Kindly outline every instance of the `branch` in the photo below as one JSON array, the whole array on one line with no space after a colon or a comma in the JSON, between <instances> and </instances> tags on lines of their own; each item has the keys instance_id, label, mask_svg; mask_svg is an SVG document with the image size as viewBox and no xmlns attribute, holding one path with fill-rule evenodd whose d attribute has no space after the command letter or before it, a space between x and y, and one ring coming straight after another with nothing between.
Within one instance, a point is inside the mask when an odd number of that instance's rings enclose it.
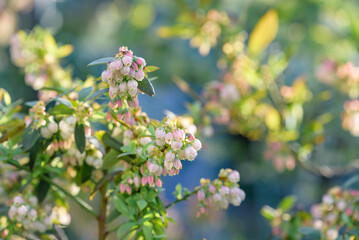
<instances>
[{"instance_id":1,"label":"branch","mask_svg":"<svg viewBox=\"0 0 359 240\"><path fill-rule=\"evenodd\" d=\"M166 204L166 208L168 208L180 202L185 200L191 196L197 193L200 189L201 188L198 188L193 191L183 196L182 198L178 199L167 205Z\"/></svg>"}]
</instances>

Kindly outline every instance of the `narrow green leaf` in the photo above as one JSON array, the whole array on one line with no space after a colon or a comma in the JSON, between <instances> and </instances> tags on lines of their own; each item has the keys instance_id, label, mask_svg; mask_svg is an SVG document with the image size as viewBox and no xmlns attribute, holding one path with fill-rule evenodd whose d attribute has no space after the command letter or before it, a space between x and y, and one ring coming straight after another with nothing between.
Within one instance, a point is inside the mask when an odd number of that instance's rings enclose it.
<instances>
[{"instance_id":1,"label":"narrow green leaf","mask_svg":"<svg viewBox=\"0 0 359 240\"><path fill-rule=\"evenodd\" d=\"M278 208L282 210L283 212L287 212L288 211L292 208L296 201L296 197L294 196L288 196L286 197L279 203Z\"/></svg>"},{"instance_id":2,"label":"narrow green leaf","mask_svg":"<svg viewBox=\"0 0 359 240\"><path fill-rule=\"evenodd\" d=\"M86 140L85 136L84 125L82 124L76 124L75 129L75 142L78 149L81 153L84 152L86 144Z\"/></svg>"},{"instance_id":3,"label":"narrow green leaf","mask_svg":"<svg viewBox=\"0 0 359 240\"><path fill-rule=\"evenodd\" d=\"M78 95L78 99L79 101L83 101L85 99L90 95L93 90L93 86L89 86L91 87L84 88L79 91Z\"/></svg>"},{"instance_id":4,"label":"narrow green leaf","mask_svg":"<svg viewBox=\"0 0 359 240\"><path fill-rule=\"evenodd\" d=\"M114 149L118 151L122 152L121 147L124 145L118 141L110 136L107 132L103 135L102 140L103 144Z\"/></svg>"},{"instance_id":5,"label":"narrow green leaf","mask_svg":"<svg viewBox=\"0 0 359 240\"><path fill-rule=\"evenodd\" d=\"M159 67L153 66L147 66L144 68L144 72L151 72L155 71L159 69Z\"/></svg>"},{"instance_id":6,"label":"narrow green leaf","mask_svg":"<svg viewBox=\"0 0 359 240\"><path fill-rule=\"evenodd\" d=\"M37 140L30 150L29 157L29 163L28 163L30 170L34 170L32 169L34 168L38 153L39 153L40 149L40 144L39 140Z\"/></svg>"},{"instance_id":7,"label":"narrow green leaf","mask_svg":"<svg viewBox=\"0 0 359 240\"><path fill-rule=\"evenodd\" d=\"M56 101L68 107L69 108L73 107L72 106L71 102L69 100L62 98L55 98L55 102Z\"/></svg>"},{"instance_id":8,"label":"narrow green leaf","mask_svg":"<svg viewBox=\"0 0 359 240\"><path fill-rule=\"evenodd\" d=\"M28 151L36 142L40 136L40 134L39 130L36 130L32 128L32 123L31 125L25 128L22 140L22 144L24 151Z\"/></svg>"},{"instance_id":9,"label":"narrow green leaf","mask_svg":"<svg viewBox=\"0 0 359 240\"><path fill-rule=\"evenodd\" d=\"M102 89L97 91L85 99L84 101L88 101L94 99L95 99L100 96L109 91L109 88L104 88L106 89Z\"/></svg>"},{"instance_id":10,"label":"narrow green leaf","mask_svg":"<svg viewBox=\"0 0 359 240\"><path fill-rule=\"evenodd\" d=\"M129 206L127 206L127 204L119 198L117 197L115 197L114 200L115 207L117 211L118 211L125 216L131 219L135 218L134 217L133 215L132 217L130 210L129 211Z\"/></svg>"},{"instance_id":11,"label":"narrow green leaf","mask_svg":"<svg viewBox=\"0 0 359 240\"><path fill-rule=\"evenodd\" d=\"M144 78L142 81L138 82L138 89L144 93L152 97L155 95L155 91L153 86L151 82L147 79L149 78Z\"/></svg>"},{"instance_id":12,"label":"narrow green leaf","mask_svg":"<svg viewBox=\"0 0 359 240\"><path fill-rule=\"evenodd\" d=\"M104 57L106 58L101 58L93 61L88 64L87 67L91 66L98 65L106 64L114 60L116 60L112 57Z\"/></svg>"},{"instance_id":13,"label":"narrow green leaf","mask_svg":"<svg viewBox=\"0 0 359 240\"><path fill-rule=\"evenodd\" d=\"M38 102L36 99L35 101L31 101L25 102L25 105L29 107L31 107L35 106Z\"/></svg>"},{"instance_id":14,"label":"narrow green leaf","mask_svg":"<svg viewBox=\"0 0 359 240\"><path fill-rule=\"evenodd\" d=\"M50 188L50 184L48 182L41 179L37 186L37 197L40 204L45 198Z\"/></svg>"},{"instance_id":15,"label":"narrow green leaf","mask_svg":"<svg viewBox=\"0 0 359 240\"><path fill-rule=\"evenodd\" d=\"M80 173L81 177L80 180L81 178L81 183L84 183L90 179L92 174L93 168L93 167L88 165L85 160L83 164L81 167Z\"/></svg>"}]
</instances>

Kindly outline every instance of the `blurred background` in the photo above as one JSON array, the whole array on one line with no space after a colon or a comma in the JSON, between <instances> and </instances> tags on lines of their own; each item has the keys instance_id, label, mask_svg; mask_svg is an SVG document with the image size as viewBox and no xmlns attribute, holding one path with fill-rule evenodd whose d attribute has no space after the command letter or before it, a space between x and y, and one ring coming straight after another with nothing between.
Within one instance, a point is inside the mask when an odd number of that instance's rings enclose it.
<instances>
[{"instance_id":1,"label":"blurred background","mask_svg":"<svg viewBox=\"0 0 359 240\"><path fill-rule=\"evenodd\" d=\"M325 58L334 59L338 61L358 61L359 38L359 3L355 0L351 1L331 0L225 0L221 1L201 0L154 1L144 0L127 1L117 0L0 0L0 87L8 90L13 99L21 99L31 101L37 98L36 92L24 83L24 73L11 62L9 47L11 36L19 29L29 32L34 26L39 25L49 30L54 36L58 43L74 45L74 52L61 63L65 66L71 64L73 68L73 78L84 80L89 75L99 76L104 67L86 68L87 63L95 59L114 55L123 44L146 59L148 64L160 67L156 74L158 78L154 83L156 91L156 97L141 96L140 103L151 118L163 119L165 109L177 114L186 114L186 102L194 101L179 89L172 81L174 74L187 81L198 94L207 82L221 79L221 70L217 66L223 49L209 46L198 47L189 40L197 31L191 19L183 20L190 12L202 16L210 9L226 12L232 25L227 31L232 32L240 32L245 35L250 33L260 18L270 9L275 9L279 17L279 29L275 40L270 46L268 51L272 53L283 52L290 56L290 61L282 77L287 84L291 84L299 75L304 74L307 79L307 83L314 95L327 88L315 79L314 74L320 62ZM350 176L350 174L332 178L319 176L299 168L289 170L277 167L270 161L264 160L265 142L250 140L242 135L230 135L224 127L218 127L213 135L202 139L206 148L200 152L198 160L185 164L179 176L168 177L164 180L166 191L162 196L169 202L174 199L172 194L178 182L190 189L194 188L202 177L214 179L220 168L228 167L239 170L241 174L241 187L245 190L247 197L240 207L230 207L229 211L219 211L211 212L208 218L195 218L196 199L178 205L169 210L169 215L177 221L177 225L171 225L169 229L169 239L264 239L270 235L271 229L259 212L264 205L275 207L282 198L295 193L303 208L307 208L313 203L318 202L329 187L339 184ZM359 140L340 129L340 113L343 109L344 96L338 95L326 105L306 105L307 113L318 114L331 108L334 119L326 130L344 141L337 155L325 154L327 147L321 152L325 155L313 156L324 163L343 158L337 164L344 164L359 155L356 149ZM73 207L72 223L67 231L71 239L94 239L94 222L88 222L86 214ZM170 29L166 26L178 26L178 21L182 21L179 27Z\"/></svg>"}]
</instances>

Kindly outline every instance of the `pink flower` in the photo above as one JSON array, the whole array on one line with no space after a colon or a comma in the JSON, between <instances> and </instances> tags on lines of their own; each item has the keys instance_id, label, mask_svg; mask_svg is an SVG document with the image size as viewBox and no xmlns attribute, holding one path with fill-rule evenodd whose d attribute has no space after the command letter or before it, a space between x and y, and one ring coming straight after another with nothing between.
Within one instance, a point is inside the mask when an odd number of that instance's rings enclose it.
<instances>
[{"instance_id":1,"label":"pink flower","mask_svg":"<svg viewBox=\"0 0 359 240\"><path fill-rule=\"evenodd\" d=\"M200 202L201 201L205 199L205 192L203 190L199 190L197 193L197 198Z\"/></svg>"},{"instance_id":2,"label":"pink flower","mask_svg":"<svg viewBox=\"0 0 359 240\"><path fill-rule=\"evenodd\" d=\"M124 56L122 59L122 63L123 61L124 66L129 67L131 65L132 61L132 57L130 56L126 56L128 55Z\"/></svg>"},{"instance_id":3,"label":"pink flower","mask_svg":"<svg viewBox=\"0 0 359 240\"><path fill-rule=\"evenodd\" d=\"M119 108L121 108L123 104L123 100L120 98L121 99L117 100L117 104Z\"/></svg>"},{"instance_id":4,"label":"pink flower","mask_svg":"<svg viewBox=\"0 0 359 240\"><path fill-rule=\"evenodd\" d=\"M136 100L132 101L128 101L128 105L130 108L134 108L139 106L139 102L137 98Z\"/></svg>"},{"instance_id":5,"label":"pink flower","mask_svg":"<svg viewBox=\"0 0 359 240\"><path fill-rule=\"evenodd\" d=\"M231 188L230 191L231 196L235 197L233 196L239 196L240 194L240 189L238 188Z\"/></svg>"},{"instance_id":6,"label":"pink flower","mask_svg":"<svg viewBox=\"0 0 359 240\"><path fill-rule=\"evenodd\" d=\"M191 146L188 146L185 150L186 157L189 161L193 161L197 155L197 151Z\"/></svg>"},{"instance_id":7,"label":"pink flower","mask_svg":"<svg viewBox=\"0 0 359 240\"><path fill-rule=\"evenodd\" d=\"M220 189L220 194L223 196L229 195L230 193L230 189L226 186L222 186Z\"/></svg>"},{"instance_id":8,"label":"pink flower","mask_svg":"<svg viewBox=\"0 0 359 240\"><path fill-rule=\"evenodd\" d=\"M102 81L107 82L108 80L107 74L107 70L104 70L101 75Z\"/></svg>"},{"instance_id":9,"label":"pink flower","mask_svg":"<svg viewBox=\"0 0 359 240\"><path fill-rule=\"evenodd\" d=\"M132 192L132 188L129 186L126 187L126 192L130 195Z\"/></svg>"},{"instance_id":10,"label":"pink flower","mask_svg":"<svg viewBox=\"0 0 359 240\"><path fill-rule=\"evenodd\" d=\"M135 72L135 79L138 81L142 81L145 76L144 72L141 70L139 70Z\"/></svg>"},{"instance_id":11,"label":"pink flower","mask_svg":"<svg viewBox=\"0 0 359 240\"><path fill-rule=\"evenodd\" d=\"M110 62L108 69L112 71L115 71L116 69L116 61L111 61L113 62Z\"/></svg>"},{"instance_id":12,"label":"pink flower","mask_svg":"<svg viewBox=\"0 0 359 240\"><path fill-rule=\"evenodd\" d=\"M238 171L234 170L228 175L228 180L233 183L235 183L239 182L240 178L240 175Z\"/></svg>"},{"instance_id":13,"label":"pink flower","mask_svg":"<svg viewBox=\"0 0 359 240\"><path fill-rule=\"evenodd\" d=\"M123 193L126 191L126 185L123 183L121 183L120 186L120 192Z\"/></svg>"},{"instance_id":14,"label":"pink flower","mask_svg":"<svg viewBox=\"0 0 359 240\"><path fill-rule=\"evenodd\" d=\"M155 183L157 187L162 187L162 181L159 179L157 179Z\"/></svg>"},{"instance_id":15,"label":"pink flower","mask_svg":"<svg viewBox=\"0 0 359 240\"><path fill-rule=\"evenodd\" d=\"M176 159L174 163L174 166L177 170L182 169L182 164L180 160L178 159Z\"/></svg>"},{"instance_id":16,"label":"pink flower","mask_svg":"<svg viewBox=\"0 0 359 240\"><path fill-rule=\"evenodd\" d=\"M173 134L173 135L176 141L183 141L185 138L185 132L181 129L176 130Z\"/></svg>"},{"instance_id":17,"label":"pink flower","mask_svg":"<svg viewBox=\"0 0 359 240\"><path fill-rule=\"evenodd\" d=\"M139 66L140 65L146 66L146 62L145 59L144 59L141 57L137 57L136 62Z\"/></svg>"},{"instance_id":18,"label":"pink flower","mask_svg":"<svg viewBox=\"0 0 359 240\"><path fill-rule=\"evenodd\" d=\"M147 177L144 176L144 178L143 176L141 182L143 187L144 186L147 184Z\"/></svg>"},{"instance_id":19,"label":"pink flower","mask_svg":"<svg viewBox=\"0 0 359 240\"><path fill-rule=\"evenodd\" d=\"M120 92L123 93L127 91L127 84L125 82L121 82L119 85L119 87L118 87Z\"/></svg>"},{"instance_id":20,"label":"pink flower","mask_svg":"<svg viewBox=\"0 0 359 240\"><path fill-rule=\"evenodd\" d=\"M172 162L175 158L175 154L174 153L169 151L169 152L166 153L165 158L166 161L171 161Z\"/></svg>"},{"instance_id":21,"label":"pink flower","mask_svg":"<svg viewBox=\"0 0 359 240\"><path fill-rule=\"evenodd\" d=\"M138 85L138 82L134 80L130 80L129 82L128 80L127 87L129 89L136 89Z\"/></svg>"},{"instance_id":22,"label":"pink flower","mask_svg":"<svg viewBox=\"0 0 359 240\"><path fill-rule=\"evenodd\" d=\"M111 100L109 103L109 105L111 109L115 109L117 107L117 103L115 102L114 104Z\"/></svg>"},{"instance_id":23,"label":"pink flower","mask_svg":"<svg viewBox=\"0 0 359 240\"><path fill-rule=\"evenodd\" d=\"M165 169L170 170L171 170L173 166L173 162L171 161L166 160L165 159L164 164Z\"/></svg>"},{"instance_id":24,"label":"pink flower","mask_svg":"<svg viewBox=\"0 0 359 240\"><path fill-rule=\"evenodd\" d=\"M131 57L131 60L133 56L132 51L127 51L125 55Z\"/></svg>"},{"instance_id":25,"label":"pink flower","mask_svg":"<svg viewBox=\"0 0 359 240\"><path fill-rule=\"evenodd\" d=\"M150 175L147 177L148 184L151 186L153 186L154 182L154 177Z\"/></svg>"},{"instance_id":26,"label":"pink flower","mask_svg":"<svg viewBox=\"0 0 359 240\"><path fill-rule=\"evenodd\" d=\"M212 194L216 193L216 188L212 185L210 185L209 188L210 193Z\"/></svg>"},{"instance_id":27,"label":"pink flower","mask_svg":"<svg viewBox=\"0 0 359 240\"><path fill-rule=\"evenodd\" d=\"M162 128L160 127L156 129L155 134L156 138L164 138L166 134L165 130Z\"/></svg>"},{"instance_id":28,"label":"pink flower","mask_svg":"<svg viewBox=\"0 0 359 240\"><path fill-rule=\"evenodd\" d=\"M130 68L127 66L123 66L120 71L121 73L122 74L126 76L130 73Z\"/></svg>"},{"instance_id":29,"label":"pink flower","mask_svg":"<svg viewBox=\"0 0 359 240\"><path fill-rule=\"evenodd\" d=\"M123 65L121 60L116 60L115 63L115 68L118 72L122 67Z\"/></svg>"},{"instance_id":30,"label":"pink flower","mask_svg":"<svg viewBox=\"0 0 359 240\"><path fill-rule=\"evenodd\" d=\"M171 144L172 149L175 151L177 151L181 149L183 144L182 142L175 141L174 140Z\"/></svg>"},{"instance_id":31,"label":"pink flower","mask_svg":"<svg viewBox=\"0 0 359 240\"><path fill-rule=\"evenodd\" d=\"M140 186L141 182L140 177L139 176L135 176L133 179L133 182L136 188L138 188Z\"/></svg>"},{"instance_id":32,"label":"pink flower","mask_svg":"<svg viewBox=\"0 0 359 240\"><path fill-rule=\"evenodd\" d=\"M201 140L195 139L193 143L192 141L192 144L193 148L197 151L201 149L202 147L202 145L200 141Z\"/></svg>"},{"instance_id":33,"label":"pink flower","mask_svg":"<svg viewBox=\"0 0 359 240\"><path fill-rule=\"evenodd\" d=\"M134 61L131 66L131 68L137 71L138 70L138 66Z\"/></svg>"},{"instance_id":34,"label":"pink flower","mask_svg":"<svg viewBox=\"0 0 359 240\"><path fill-rule=\"evenodd\" d=\"M173 139L173 134L170 132L166 134L165 137L165 141L167 144L171 144Z\"/></svg>"}]
</instances>

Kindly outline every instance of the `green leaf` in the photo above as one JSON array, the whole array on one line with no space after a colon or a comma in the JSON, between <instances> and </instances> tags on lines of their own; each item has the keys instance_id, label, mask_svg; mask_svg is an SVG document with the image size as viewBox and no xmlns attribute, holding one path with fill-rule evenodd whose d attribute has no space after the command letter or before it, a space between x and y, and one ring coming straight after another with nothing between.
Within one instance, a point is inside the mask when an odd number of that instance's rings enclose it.
<instances>
[{"instance_id":1,"label":"green leaf","mask_svg":"<svg viewBox=\"0 0 359 240\"><path fill-rule=\"evenodd\" d=\"M283 212L287 212L288 211L292 208L296 201L296 197L294 196L288 196L286 197L279 203L278 208L282 210Z\"/></svg>"},{"instance_id":2,"label":"green leaf","mask_svg":"<svg viewBox=\"0 0 359 240\"><path fill-rule=\"evenodd\" d=\"M32 169L34 168L38 153L39 153L40 149L40 143L38 139L30 150L29 157L29 163L28 163L30 170L34 170Z\"/></svg>"},{"instance_id":3,"label":"green leaf","mask_svg":"<svg viewBox=\"0 0 359 240\"><path fill-rule=\"evenodd\" d=\"M107 170L109 169L117 163L118 161L117 154L118 156L118 151L117 151L113 149L112 149L104 156L103 160L103 164L102 168L105 170Z\"/></svg>"},{"instance_id":4,"label":"green leaf","mask_svg":"<svg viewBox=\"0 0 359 240\"><path fill-rule=\"evenodd\" d=\"M113 57L104 57L106 58L101 58L93 61L88 64L87 67L97 65L107 64L108 63L115 60Z\"/></svg>"},{"instance_id":5,"label":"green leaf","mask_svg":"<svg viewBox=\"0 0 359 240\"><path fill-rule=\"evenodd\" d=\"M143 229L144 235L146 240L152 240L153 238L152 231L153 227L152 223L151 223L148 221L147 221L143 223Z\"/></svg>"},{"instance_id":6,"label":"green leaf","mask_svg":"<svg viewBox=\"0 0 359 240\"><path fill-rule=\"evenodd\" d=\"M80 182L83 183L84 183L90 179L92 174L93 167L87 164L85 160L82 166L81 165L80 174Z\"/></svg>"},{"instance_id":7,"label":"green leaf","mask_svg":"<svg viewBox=\"0 0 359 240\"><path fill-rule=\"evenodd\" d=\"M36 130L32 128L32 124L25 128L22 140L22 144L24 151L26 151L30 149L36 142L40 136L40 132L37 128Z\"/></svg>"},{"instance_id":8,"label":"green leaf","mask_svg":"<svg viewBox=\"0 0 359 240\"><path fill-rule=\"evenodd\" d=\"M147 79L149 78L144 78L142 81L138 82L138 89L144 93L152 97L155 95L155 91L153 86L151 82Z\"/></svg>"},{"instance_id":9,"label":"green leaf","mask_svg":"<svg viewBox=\"0 0 359 240\"><path fill-rule=\"evenodd\" d=\"M88 101L96 98L109 91L109 88L104 88L106 89L102 89L97 91L85 99L84 101Z\"/></svg>"},{"instance_id":10,"label":"green leaf","mask_svg":"<svg viewBox=\"0 0 359 240\"><path fill-rule=\"evenodd\" d=\"M147 205L147 202L143 199L141 199L137 201L137 205L139 208L141 212Z\"/></svg>"},{"instance_id":11,"label":"green leaf","mask_svg":"<svg viewBox=\"0 0 359 240\"><path fill-rule=\"evenodd\" d=\"M270 221L274 219L277 215L277 211L274 209L268 206L264 206L261 210L261 215L266 218L266 219Z\"/></svg>"},{"instance_id":12,"label":"green leaf","mask_svg":"<svg viewBox=\"0 0 359 240\"><path fill-rule=\"evenodd\" d=\"M79 101L83 101L85 99L90 95L93 90L93 86L89 86L91 87L84 88L79 91L78 95L78 99Z\"/></svg>"},{"instance_id":13,"label":"green leaf","mask_svg":"<svg viewBox=\"0 0 359 240\"><path fill-rule=\"evenodd\" d=\"M29 107L34 107L38 102L36 99L35 101L31 101L25 102L25 105Z\"/></svg>"},{"instance_id":14,"label":"green leaf","mask_svg":"<svg viewBox=\"0 0 359 240\"><path fill-rule=\"evenodd\" d=\"M276 11L272 9L270 9L259 21L250 35L248 42L248 48L250 52L256 55L261 53L274 39L277 33L279 24L278 15Z\"/></svg>"},{"instance_id":15,"label":"green leaf","mask_svg":"<svg viewBox=\"0 0 359 240\"><path fill-rule=\"evenodd\" d=\"M144 68L144 72L151 72L155 71L159 69L159 67L153 66L147 66Z\"/></svg>"},{"instance_id":16,"label":"green leaf","mask_svg":"<svg viewBox=\"0 0 359 240\"><path fill-rule=\"evenodd\" d=\"M321 239L321 235L319 231L316 229L309 227L302 227L297 230L304 235L306 237L312 240L319 240Z\"/></svg>"},{"instance_id":17,"label":"green leaf","mask_svg":"<svg viewBox=\"0 0 359 240\"><path fill-rule=\"evenodd\" d=\"M37 197L40 204L45 198L50 188L50 184L48 182L41 179L37 186Z\"/></svg>"},{"instance_id":18,"label":"green leaf","mask_svg":"<svg viewBox=\"0 0 359 240\"><path fill-rule=\"evenodd\" d=\"M62 98L55 98L54 100L68 107L69 108L73 107L72 106L71 102L69 100Z\"/></svg>"},{"instance_id":19,"label":"green leaf","mask_svg":"<svg viewBox=\"0 0 359 240\"><path fill-rule=\"evenodd\" d=\"M123 200L117 197L115 197L114 200L115 207L117 211L118 211L122 214L130 219L134 219L134 217L130 208Z\"/></svg>"},{"instance_id":20,"label":"green leaf","mask_svg":"<svg viewBox=\"0 0 359 240\"><path fill-rule=\"evenodd\" d=\"M121 239L121 237L122 237L129 231L134 227L138 225L137 224L136 222L128 222L124 223L118 230L117 233L117 237Z\"/></svg>"},{"instance_id":21,"label":"green leaf","mask_svg":"<svg viewBox=\"0 0 359 240\"><path fill-rule=\"evenodd\" d=\"M119 211L111 211L111 212L106 220L106 224L109 224L120 216L120 215Z\"/></svg>"},{"instance_id":22,"label":"green leaf","mask_svg":"<svg viewBox=\"0 0 359 240\"><path fill-rule=\"evenodd\" d=\"M122 152L121 147L124 145L118 141L110 136L110 134L106 132L103 136L102 139L102 141L104 144L105 145L121 152Z\"/></svg>"},{"instance_id":23,"label":"green leaf","mask_svg":"<svg viewBox=\"0 0 359 240\"><path fill-rule=\"evenodd\" d=\"M78 149L81 153L84 152L86 144L86 140L85 136L84 125L82 124L76 124L75 129L75 142Z\"/></svg>"}]
</instances>

